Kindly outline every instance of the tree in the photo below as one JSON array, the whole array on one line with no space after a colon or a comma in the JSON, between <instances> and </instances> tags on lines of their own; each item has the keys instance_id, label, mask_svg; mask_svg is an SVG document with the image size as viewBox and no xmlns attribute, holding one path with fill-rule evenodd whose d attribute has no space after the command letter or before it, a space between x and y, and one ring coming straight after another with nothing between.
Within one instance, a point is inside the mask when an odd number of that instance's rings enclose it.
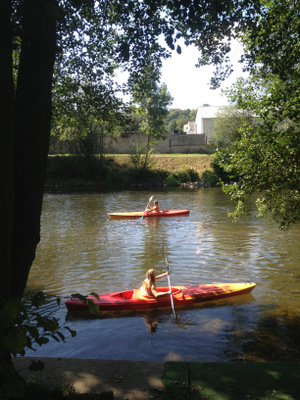
<instances>
[{"instance_id":1,"label":"tree","mask_svg":"<svg viewBox=\"0 0 300 400\"><path fill-rule=\"evenodd\" d=\"M91 83L96 78L103 83L122 64L130 73L132 82L136 82L147 66L151 65L159 72L162 57L167 57L171 53L168 49L180 51L177 41L181 36L187 45L197 42L202 50L204 59L214 55L213 62L218 65L230 50L230 43L224 44L224 38L230 38L233 27L242 29L246 23L259 13L258 1L252 0L196 2L189 0L183 3L175 1L96 0L1 0L0 5L0 186L0 312L13 297L18 299L22 297L40 237L40 220L51 124L51 97L55 61L60 72L80 81L82 77ZM0 375L6 368L4 363L10 363L10 347L0 348ZM2 340L7 334L2 312L0 331ZM163 35L167 46L162 46L157 39Z\"/></svg>"},{"instance_id":2,"label":"tree","mask_svg":"<svg viewBox=\"0 0 300 400\"><path fill-rule=\"evenodd\" d=\"M184 110L174 109L170 109L168 114L166 118L166 129L169 133L175 130L182 131L183 129L183 125L187 124L190 121L195 121L196 117L197 111L196 109L192 110L188 109Z\"/></svg>"},{"instance_id":3,"label":"tree","mask_svg":"<svg viewBox=\"0 0 300 400\"><path fill-rule=\"evenodd\" d=\"M232 146L230 157L223 157L221 164L225 170L234 176L238 176L238 180L234 184L224 186L224 190L237 204L233 216L237 217L247 214L247 201L253 193L259 192L260 196L256 202L259 216L270 216L284 228L300 220L300 194L299 190L300 172L300 94L299 88L300 76L299 60L300 48L300 40L299 36L300 28L299 14L300 8L299 2L277 1L264 4L264 12L257 16L253 25L245 31L242 38L246 51L244 58L251 76L247 81L239 80L228 93L231 100L238 107L258 116L259 123L254 131L251 124L244 125L241 140Z\"/></svg>"},{"instance_id":4,"label":"tree","mask_svg":"<svg viewBox=\"0 0 300 400\"><path fill-rule=\"evenodd\" d=\"M234 141L239 140L241 137L243 126L245 124L250 125L254 123L254 119L251 113L247 112L247 110L241 110L234 106L229 106L225 108L218 112L217 117L214 123L214 129L212 138L211 143L215 148L224 150L225 149L230 149Z\"/></svg>"},{"instance_id":5,"label":"tree","mask_svg":"<svg viewBox=\"0 0 300 400\"><path fill-rule=\"evenodd\" d=\"M165 126L165 119L168 112L168 106L173 100L170 94L167 90L167 86L164 84L158 86L155 72L153 76L153 70L151 66L145 75L143 80L142 78L139 83L134 86L133 102L137 104L137 114L143 116L139 126L139 130L147 135L147 139L146 152L143 167L141 168L145 169L147 165L149 151L151 145L155 145L159 139L163 138L163 134L166 133Z\"/></svg>"},{"instance_id":6,"label":"tree","mask_svg":"<svg viewBox=\"0 0 300 400\"><path fill-rule=\"evenodd\" d=\"M284 117L288 114L291 115L290 105L295 101L294 91L290 92L292 82L288 83L288 91L285 84L277 77L270 81L268 86L262 86L261 80L258 86L263 87L260 99L253 86L246 86L244 81L243 86L238 86L237 94L240 99L240 105L248 106L248 109L255 110L260 117L254 130L251 124L243 126L241 139L233 143L230 149L230 156L218 156L223 160L220 164L232 176L239 178L234 183L225 185L223 189L237 203L235 211L232 215L236 218L247 214L247 203L253 193L259 192L260 196L257 201L258 215L266 217L270 216L284 228L300 220L300 197L299 190L300 168L300 152L299 119ZM256 98L251 100L248 93L256 93Z\"/></svg>"},{"instance_id":7,"label":"tree","mask_svg":"<svg viewBox=\"0 0 300 400\"><path fill-rule=\"evenodd\" d=\"M77 149L77 153L85 155L88 158L96 154L100 154L101 159L104 153L103 142L104 136L113 136L119 134L118 130L121 126L125 127L129 123L128 111L121 100L117 98L111 87L99 86L95 83L83 82L75 82L69 79L65 79L63 83L56 84L53 94L53 134L57 136L60 140L71 140Z\"/></svg>"},{"instance_id":8,"label":"tree","mask_svg":"<svg viewBox=\"0 0 300 400\"><path fill-rule=\"evenodd\" d=\"M3 0L0 5L0 137L0 182L1 186L0 201L0 339L0 372L1 396L7 397L11 394L10 390L18 387L10 359L14 341L11 340L18 314L14 298L21 299L40 235L40 218L47 159L51 117L51 88L56 49L56 19L40 2L32 0L23 2L22 39L17 78L14 73L14 48L20 39L13 36L19 31L13 23L18 18L10 0ZM51 8L55 5L55 1L51 0L46 4Z\"/></svg>"}]
</instances>

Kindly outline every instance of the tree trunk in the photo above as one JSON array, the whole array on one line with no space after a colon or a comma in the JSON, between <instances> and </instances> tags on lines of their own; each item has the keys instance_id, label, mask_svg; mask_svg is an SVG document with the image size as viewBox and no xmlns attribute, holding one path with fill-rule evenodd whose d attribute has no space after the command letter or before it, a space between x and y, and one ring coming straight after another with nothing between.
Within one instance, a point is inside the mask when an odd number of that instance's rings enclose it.
<instances>
[{"instance_id":1,"label":"tree trunk","mask_svg":"<svg viewBox=\"0 0 300 400\"><path fill-rule=\"evenodd\" d=\"M10 19L12 10L11 7L11 0L1 0L0 5L0 189L0 285L0 309L1 307L1 302L9 297L10 293L11 259L13 220L13 176L12 172L13 158L13 135L12 122L13 100L12 54L12 36Z\"/></svg>"},{"instance_id":2,"label":"tree trunk","mask_svg":"<svg viewBox=\"0 0 300 400\"><path fill-rule=\"evenodd\" d=\"M150 134L148 134L146 151L145 158L143 166L143 169L145 169L147 165L148 160L148 156L150 148Z\"/></svg>"},{"instance_id":3,"label":"tree trunk","mask_svg":"<svg viewBox=\"0 0 300 400\"><path fill-rule=\"evenodd\" d=\"M20 64L18 76L15 106L14 153L14 197L15 195L13 240L12 255L12 266L13 272L11 290L13 296L21 297L25 288L30 268L35 256L36 247L40 239L40 219L49 145L51 117L51 98L52 80L56 48L56 23L55 16L58 10L56 0L25 0L23 7L23 31Z\"/></svg>"}]
</instances>

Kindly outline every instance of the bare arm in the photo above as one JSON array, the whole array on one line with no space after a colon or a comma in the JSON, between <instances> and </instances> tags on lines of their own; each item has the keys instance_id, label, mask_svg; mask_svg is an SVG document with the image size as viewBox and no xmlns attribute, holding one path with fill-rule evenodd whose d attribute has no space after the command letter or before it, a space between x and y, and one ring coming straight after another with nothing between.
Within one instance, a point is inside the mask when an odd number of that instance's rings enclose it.
<instances>
[{"instance_id":1,"label":"bare arm","mask_svg":"<svg viewBox=\"0 0 300 400\"><path fill-rule=\"evenodd\" d=\"M156 280L159 279L163 278L164 277L169 275L171 273L168 271L164 273L157 276L156 275Z\"/></svg>"},{"instance_id":2,"label":"bare arm","mask_svg":"<svg viewBox=\"0 0 300 400\"><path fill-rule=\"evenodd\" d=\"M147 205L147 209L148 208L151 210L153 210L153 208L150 204L149 202Z\"/></svg>"},{"instance_id":3,"label":"bare arm","mask_svg":"<svg viewBox=\"0 0 300 400\"><path fill-rule=\"evenodd\" d=\"M173 292L170 290L166 292L157 292L157 291L154 285L153 287L152 285L151 289L152 295L156 298L161 297L167 295L169 295ZM156 280L164 277L169 275L171 273L168 271L164 273L157 276L156 275Z\"/></svg>"}]
</instances>

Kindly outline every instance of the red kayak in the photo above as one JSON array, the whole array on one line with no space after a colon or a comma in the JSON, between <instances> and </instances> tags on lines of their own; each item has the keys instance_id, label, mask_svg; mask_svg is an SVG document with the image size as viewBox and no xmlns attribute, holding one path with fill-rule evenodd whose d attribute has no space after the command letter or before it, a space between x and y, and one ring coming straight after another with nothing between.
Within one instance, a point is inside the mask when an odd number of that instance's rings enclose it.
<instances>
[{"instance_id":1,"label":"red kayak","mask_svg":"<svg viewBox=\"0 0 300 400\"><path fill-rule=\"evenodd\" d=\"M195 304L203 302L212 301L250 293L257 284L247 282L245 283L230 283L208 284L204 284L196 286L189 285L172 287L173 299L175 307ZM87 299L91 299L98 306L100 311L114 311L137 310L153 309L170 307L170 295L162 296L157 299L150 297L144 297L139 289L124 291L99 295L99 299L93 296L88 296ZM87 303L82 302L80 299L74 298L66 301L66 306L69 311L88 311L89 307ZM170 289L167 287L156 288L158 292L164 292Z\"/></svg>"},{"instance_id":2,"label":"red kayak","mask_svg":"<svg viewBox=\"0 0 300 400\"><path fill-rule=\"evenodd\" d=\"M173 216L188 215L190 210L186 209L184 210L162 210L158 212L148 211L127 212L109 213L108 215L113 218L138 218L145 217L143 218L156 217L168 217Z\"/></svg>"}]
</instances>

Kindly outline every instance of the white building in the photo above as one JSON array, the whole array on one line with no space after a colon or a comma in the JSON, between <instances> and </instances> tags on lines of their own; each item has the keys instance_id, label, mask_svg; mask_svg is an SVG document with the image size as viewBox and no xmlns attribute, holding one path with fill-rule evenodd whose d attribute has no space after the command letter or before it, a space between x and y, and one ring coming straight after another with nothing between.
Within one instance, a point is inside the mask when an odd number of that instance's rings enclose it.
<instances>
[{"instance_id":1,"label":"white building","mask_svg":"<svg viewBox=\"0 0 300 400\"><path fill-rule=\"evenodd\" d=\"M218 115L219 111L220 111L226 107L224 106L203 106L198 108L195 123L195 132L193 133L200 134L205 134L206 140L208 143L211 138L213 134L214 126L214 122Z\"/></svg>"},{"instance_id":2,"label":"white building","mask_svg":"<svg viewBox=\"0 0 300 400\"><path fill-rule=\"evenodd\" d=\"M198 133L196 131L196 125L195 121L188 121L188 123L184 125L183 126L183 132L187 134L194 134Z\"/></svg>"}]
</instances>

